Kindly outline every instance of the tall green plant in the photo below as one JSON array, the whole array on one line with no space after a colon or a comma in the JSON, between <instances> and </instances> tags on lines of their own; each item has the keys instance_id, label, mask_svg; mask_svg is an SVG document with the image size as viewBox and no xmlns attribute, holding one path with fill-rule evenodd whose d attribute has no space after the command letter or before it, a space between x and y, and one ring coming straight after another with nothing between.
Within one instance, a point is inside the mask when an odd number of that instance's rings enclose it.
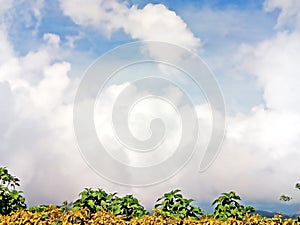
<instances>
[{"instance_id":1,"label":"tall green plant","mask_svg":"<svg viewBox=\"0 0 300 225\"><path fill-rule=\"evenodd\" d=\"M107 207L112 201L116 193L110 194L106 193L103 189L92 190L91 188L87 188L79 194L80 198L73 203L71 207L73 210L77 210L81 208L87 208L92 213L94 213L98 211L102 208L107 208Z\"/></svg>"},{"instance_id":2,"label":"tall green plant","mask_svg":"<svg viewBox=\"0 0 300 225\"><path fill-rule=\"evenodd\" d=\"M226 220L229 218L234 218L240 220L248 213L249 214L256 211L255 210L254 208L250 206L244 206L238 203L241 199L239 195L238 195L234 192L230 192L228 193L222 193L222 195L217 198L212 204L212 205L216 205L214 212L214 216L222 220Z\"/></svg>"},{"instance_id":3,"label":"tall green plant","mask_svg":"<svg viewBox=\"0 0 300 225\"><path fill-rule=\"evenodd\" d=\"M186 218L191 217L189 218L197 219L203 214L200 208L195 206L190 205L195 200L191 199L185 199L181 193L180 195L180 190L177 189L163 195L164 196L160 198L156 201L158 202L155 206L156 210L156 214L158 214L169 217L178 218Z\"/></svg>"},{"instance_id":4,"label":"tall green plant","mask_svg":"<svg viewBox=\"0 0 300 225\"><path fill-rule=\"evenodd\" d=\"M133 195L127 195L123 197L118 197L114 198L110 205L108 207L108 211L110 211L114 213L116 215L122 215L126 216L127 219L131 219L133 217L141 217L145 215L149 214L147 210L145 210L143 206L139 203L138 199L133 197Z\"/></svg>"},{"instance_id":5,"label":"tall green plant","mask_svg":"<svg viewBox=\"0 0 300 225\"><path fill-rule=\"evenodd\" d=\"M16 186L20 186L19 182L20 180L16 177L10 174L9 173L6 167L0 167L0 214L5 215L7 215L14 211L26 208L25 199L21 194L22 192L16 190Z\"/></svg>"}]
</instances>

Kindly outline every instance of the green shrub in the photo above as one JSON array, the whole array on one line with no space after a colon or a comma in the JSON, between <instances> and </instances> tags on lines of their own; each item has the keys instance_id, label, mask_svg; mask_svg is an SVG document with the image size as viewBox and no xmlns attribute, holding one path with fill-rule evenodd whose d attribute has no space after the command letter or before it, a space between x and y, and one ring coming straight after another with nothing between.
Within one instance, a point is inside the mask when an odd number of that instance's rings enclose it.
<instances>
[{"instance_id":1,"label":"green shrub","mask_svg":"<svg viewBox=\"0 0 300 225\"><path fill-rule=\"evenodd\" d=\"M81 208L87 208L92 213L94 213L98 211L102 208L106 209L113 199L116 194L117 193L109 194L107 193L102 189L93 190L89 188L87 188L79 194L80 198L81 199L76 200L72 205L70 209L77 210Z\"/></svg>"},{"instance_id":2,"label":"green shrub","mask_svg":"<svg viewBox=\"0 0 300 225\"><path fill-rule=\"evenodd\" d=\"M20 180L16 177L12 175L8 172L7 168L3 167L0 167L0 214L5 215L7 215L14 211L26 208L25 199L21 194L22 192L16 190L16 186L19 186L19 182Z\"/></svg>"},{"instance_id":3,"label":"green shrub","mask_svg":"<svg viewBox=\"0 0 300 225\"><path fill-rule=\"evenodd\" d=\"M240 196L238 195L234 192L229 192L231 193L224 193L215 200L212 204L212 205L216 205L214 212L215 217L224 221L228 219L228 218L232 218L240 220L242 220L245 215L256 211L255 210L254 208L250 206L244 206L238 203L239 200L241 200Z\"/></svg>"},{"instance_id":4,"label":"green shrub","mask_svg":"<svg viewBox=\"0 0 300 225\"><path fill-rule=\"evenodd\" d=\"M169 217L176 218L186 218L191 217L189 218L197 219L203 214L200 208L195 206L190 205L195 200L191 199L185 199L180 192L180 191L182 191L177 189L163 195L163 197L162 197L157 200L158 204L155 205L156 211L155 213L158 214Z\"/></svg>"},{"instance_id":5,"label":"green shrub","mask_svg":"<svg viewBox=\"0 0 300 225\"><path fill-rule=\"evenodd\" d=\"M108 211L110 211L114 213L116 215L122 215L126 216L126 219L130 219L133 217L142 217L149 214L150 213L146 210L144 208L139 202L137 198L135 198L131 195L127 195L121 198L119 197L114 198L112 202L108 207Z\"/></svg>"},{"instance_id":6,"label":"green shrub","mask_svg":"<svg viewBox=\"0 0 300 225\"><path fill-rule=\"evenodd\" d=\"M147 212L142 205L140 205L138 200L131 195L127 195L124 197L117 197L115 193L111 194L107 193L102 189L93 190L87 187L83 192L80 193L80 199L76 200L71 206L71 210L79 210L80 208L84 208L88 209L91 213L95 213L103 209L109 212L113 212L116 215L123 215L127 218L136 217L141 217L148 214L148 210Z\"/></svg>"}]
</instances>

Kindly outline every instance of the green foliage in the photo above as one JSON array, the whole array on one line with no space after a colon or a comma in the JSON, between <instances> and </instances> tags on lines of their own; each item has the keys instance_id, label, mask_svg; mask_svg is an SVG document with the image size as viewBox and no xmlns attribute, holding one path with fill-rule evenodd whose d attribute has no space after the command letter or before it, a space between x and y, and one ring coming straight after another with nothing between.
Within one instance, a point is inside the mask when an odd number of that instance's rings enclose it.
<instances>
[{"instance_id":1,"label":"green foliage","mask_svg":"<svg viewBox=\"0 0 300 225\"><path fill-rule=\"evenodd\" d=\"M89 209L91 213L94 213L98 211L102 208L107 208L107 207L112 201L116 193L110 194L107 193L102 189L93 190L89 188L87 188L79 194L80 198L73 203L71 207L73 210L77 210L81 208L85 208Z\"/></svg>"},{"instance_id":2,"label":"green foliage","mask_svg":"<svg viewBox=\"0 0 300 225\"><path fill-rule=\"evenodd\" d=\"M108 207L108 211L110 211L114 213L116 215L122 215L126 216L127 219L129 219L133 217L142 217L145 215L149 214L147 210L146 211L142 205L141 206L137 198L135 198L131 195L127 195L125 196L120 198L118 197L114 198L112 202Z\"/></svg>"},{"instance_id":3,"label":"green foliage","mask_svg":"<svg viewBox=\"0 0 300 225\"><path fill-rule=\"evenodd\" d=\"M103 209L107 211L112 212L116 215L123 215L128 218L135 217L140 217L149 213L140 205L138 200L131 195L126 196L121 198L116 196L116 193L111 194L107 193L102 189L93 190L87 187L83 192L80 193L80 199L76 200L71 206L71 210L77 210L81 208L87 208L91 213L95 213ZM68 208L65 202L63 208Z\"/></svg>"},{"instance_id":4,"label":"green foliage","mask_svg":"<svg viewBox=\"0 0 300 225\"><path fill-rule=\"evenodd\" d=\"M50 205L40 205L38 206L33 206L28 208L28 210L29 212L38 213L46 212L51 211L56 208L56 206Z\"/></svg>"},{"instance_id":5,"label":"green foliage","mask_svg":"<svg viewBox=\"0 0 300 225\"><path fill-rule=\"evenodd\" d=\"M25 199L21 194L22 192L16 190L16 186L19 186L19 182L20 180L16 177L12 175L8 172L7 168L3 167L0 167L0 214L5 215L7 215L14 211L26 208Z\"/></svg>"},{"instance_id":6,"label":"green foliage","mask_svg":"<svg viewBox=\"0 0 300 225\"><path fill-rule=\"evenodd\" d=\"M185 199L180 192L180 191L182 191L177 189L163 195L163 197L162 197L157 200L158 204L155 205L156 210L156 214L158 214L169 217L176 218L186 218L190 217L194 219L198 219L203 213L199 207L193 206L190 204L195 200L191 199Z\"/></svg>"},{"instance_id":7,"label":"green foliage","mask_svg":"<svg viewBox=\"0 0 300 225\"><path fill-rule=\"evenodd\" d=\"M288 201L292 200L292 197L282 194L280 197L280 200L283 201L287 202Z\"/></svg>"},{"instance_id":8,"label":"green foliage","mask_svg":"<svg viewBox=\"0 0 300 225\"><path fill-rule=\"evenodd\" d=\"M256 211L255 210L254 208L250 206L244 206L238 203L241 199L239 195L238 195L234 192L230 192L228 193L224 193L215 200L212 204L212 205L216 205L214 212L214 216L217 218L225 221L229 218L234 218L240 220L242 220L245 215Z\"/></svg>"},{"instance_id":9,"label":"green foliage","mask_svg":"<svg viewBox=\"0 0 300 225\"><path fill-rule=\"evenodd\" d=\"M300 183L297 183L295 186L296 189L300 190Z\"/></svg>"}]
</instances>

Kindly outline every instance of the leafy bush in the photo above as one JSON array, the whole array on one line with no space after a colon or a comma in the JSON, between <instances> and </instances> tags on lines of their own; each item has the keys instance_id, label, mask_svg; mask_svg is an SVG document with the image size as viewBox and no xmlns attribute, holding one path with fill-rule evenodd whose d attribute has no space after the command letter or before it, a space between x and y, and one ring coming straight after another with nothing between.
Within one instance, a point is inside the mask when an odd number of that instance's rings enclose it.
<instances>
[{"instance_id":1,"label":"leafy bush","mask_svg":"<svg viewBox=\"0 0 300 225\"><path fill-rule=\"evenodd\" d=\"M16 177L12 175L8 172L7 168L3 167L0 167L0 214L5 215L7 215L14 211L26 208L25 199L21 194L22 192L16 190L16 186L19 186L19 182L20 180Z\"/></svg>"},{"instance_id":2,"label":"leafy bush","mask_svg":"<svg viewBox=\"0 0 300 225\"><path fill-rule=\"evenodd\" d=\"M234 192L229 192L231 193L224 193L215 200L212 204L212 205L216 205L214 212L215 217L225 221L229 218L234 218L240 220L242 220L245 215L256 211L255 210L254 208L250 206L244 206L239 204L238 201L241 200L240 196L238 195Z\"/></svg>"},{"instance_id":3,"label":"leafy bush","mask_svg":"<svg viewBox=\"0 0 300 225\"><path fill-rule=\"evenodd\" d=\"M198 207L193 206L192 207L191 202L195 201L192 199L186 199L178 192L182 191L177 189L163 195L163 197L162 197L157 200L158 204L155 205L156 211L155 213L161 215L174 218L186 218L190 217L196 219L197 219L203 214L200 208Z\"/></svg>"},{"instance_id":4,"label":"leafy bush","mask_svg":"<svg viewBox=\"0 0 300 225\"><path fill-rule=\"evenodd\" d=\"M149 214L147 210L146 211L142 205L141 206L137 198L135 198L131 195L127 195L125 196L120 198L118 197L114 198L112 202L108 207L108 211L112 212L116 215L122 215L126 216L126 219L129 219L133 217L142 217L145 215Z\"/></svg>"},{"instance_id":5,"label":"leafy bush","mask_svg":"<svg viewBox=\"0 0 300 225\"><path fill-rule=\"evenodd\" d=\"M71 210L79 210L80 208L84 208L88 209L91 213L95 213L103 209L109 212L113 212L116 215L123 215L128 218L135 217L139 217L149 214L142 205L140 205L138 200L131 195L126 196L121 198L116 196L116 193L111 194L107 193L102 189L93 190L87 187L84 191L79 194L81 198L75 201L71 206Z\"/></svg>"},{"instance_id":6,"label":"leafy bush","mask_svg":"<svg viewBox=\"0 0 300 225\"><path fill-rule=\"evenodd\" d=\"M107 208L107 207L112 201L116 193L110 194L107 193L102 189L93 190L89 188L87 188L79 194L80 198L73 203L71 207L73 210L77 210L81 208L85 208L89 209L90 212L94 213L98 211L102 208Z\"/></svg>"}]
</instances>

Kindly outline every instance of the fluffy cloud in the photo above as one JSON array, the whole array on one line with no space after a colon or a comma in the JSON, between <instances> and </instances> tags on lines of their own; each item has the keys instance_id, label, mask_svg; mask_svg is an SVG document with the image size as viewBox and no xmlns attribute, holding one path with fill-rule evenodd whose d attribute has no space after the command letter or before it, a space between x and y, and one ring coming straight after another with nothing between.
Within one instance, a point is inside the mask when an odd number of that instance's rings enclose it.
<instances>
[{"instance_id":1,"label":"fluffy cloud","mask_svg":"<svg viewBox=\"0 0 300 225\"><path fill-rule=\"evenodd\" d=\"M28 52L23 56L18 55L8 37L8 24L2 23L0 27L0 50L6 54L1 54L0 59L0 144L0 166L6 166L21 179L22 188L29 204L54 203L60 203L62 198L73 199L82 188L79 180L75 178L79 174L84 173L89 177L95 176L84 163L76 147L73 135L72 122L72 102L76 86L77 78L70 79L69 74L71 67L70 63L62 60L62 51L59 35L47 33L43 37L44 43L36 49ZM48 193L59 192L62 194L54 195ZM73 186L76 179L78 185Z\"/></svg>"},{"instance_id":2,"label":"fluffy cloud","mask_svg":"<svg viewBox=\"0 0 300 225\"><path fill-rule=\"evenodd\" d=\"M283 192L289 192L290 189L299 178L297 162L300 156L298 149L300 148L300 107L299 109L300 93L299 89L300 81L300 76L298 68L300 57L300 36L298 30L288 31L280 30L275 34L273 38L265 40L255 45L242 45L237 54L236 61L237 73L244 74L249 74L255 77L259 86L263 93L263 97L264 103L259 106L253 107L252 111L246 114L239 114L231 118L228 127L228 131L223 150L220 157L224 160L223 166L228 168L224 171L230 171L231 175L240 179L237 182L240 190L254 199L275 199ZM277 4L277 7L283 7L278 19L278 24L287 23L282 18L287 14L293 14L293 8L288 9L286 5ZM235 155L235 166L240 169L236 172L229 164L231 155ZM256 193L251 189L256 189L263 184L263 189L260 188L260 193ZM268 1L266 5L275 4L277 1ZM300 197L295 196L296 201ZM225 155L221 156L227 152L228 156ZM273 192L268 192L271 188Z\"/></svg>"},{"instance_id":3,"label":"fluffy cloud","mask_svg":"<svg viewBox=\"0 0 300 225\"><path fill-rule=\"evenodd\" d=\"M241 58L241 64L245 72L248 72L256 77L260 86L263 90L263 94L265 102L267 108L276 110L300 112L299 101L300 91L298 87L300 83L299 68L298 64L300 57L300 33L296 32L291 33L285 32L279 32L273 39L267 40L260 43L256 46L251 46L243 45L240 49L239 57Z\"/></svg>"},{"instance_id":4,"label":"fluffy cloud","mask_svg":"<svg viewBox=\"0 0 300 225\"><path fill-rule=\"evenodd\" d=\"M168 9L163 4L152 5L154 4L148 4L142 9L137 8L137 6L133 6L129 8L123 3L115 1L97 0L85 1L85 7L77 7L82 3L78 0L77 1L68 0L61 1L61 7L65 15L71 17L74 21L76 23L83 26L90 26L102 30L108 37L113 32L117 30L122 29L134 39L162 41L173 43L191 49L195 49L200 46L200 40L194 36L192 32L188 28L185 22L174 12Z\"/></svg>"},{"instance_id":5,"label":"fluffy cloud","mask_svg":"<svg viewBox=\"0 0 300 225\"><path fill-rule=\"evenodd\" d=\"M190 49L194 49L199 46L200 40L194 36L192 32L188 28L186 24L175 12L168 10L165 6L161 4L155 5L151 4L147 4L143 9L138 9L135 5L130 9L128 17L128 21L124 24L124 28L125 32L131 35L133 39L148 40L163 41L172 43L180 45Z\"/></svg>"},{"instance_id":6,"label":"fluffy cloud","mask_svg":"<svg viewBox=\"0 0 300 225\"><path fill-rule=\"evenodd\" d=\"M300 113L299 102L300 91L298 87L300 83L300 79L298 67L298 63L300 58L300 35L299 31L294 29L293 31L279 30L273 38L263 41L256 45L242 45L239 50L237 55L238 67L242 73L247 73L256 77L259 86L263 91L263 95L265 102L265 106L270 110L296 113ZM282 19L286 14L294 14L294 9L297 8L297 4L293 4L292 1L281 2L279 1L267 1L265 5L275 5L281 9L278 20L278 23L288 23L288 21L283 22ZM296 10L295 16L299 14L299 10ZM294 7L287 7L292 4Z\"/></svg>"},{"instance_id":7,"label":"fluffy cloud","mask_svg":"<svg viewBox=\"0 0 300 225\"><path fill-rule=\"evenodd\" d=\"M292 190L295 182L299 181L299 171L298 167L300 156L300 110L299 106L300 98L300 92L299 88L300 82L299 64L300 56L300 38L298 30L285 31L283 27L277 27L280 28L273 37L252 45L241 45L233 61L235 68L234 73L242 77L251 75L255 77L257 84L263 95L263 102L245 113L239 113L229 116L226 137L221 151L215 163L206 171L200 174L195 172L200 158L197 154L184 170L161 189L170 189L179 188L176 184L180 183L180 187L185 193L189 193L191 197L204 201L210 201L221 192L234 190L241 194L244 200L275 202L282 193L292 193L295 202L300 200L299 193ZM296 3L288 9L284 1L277 1L277 5L281 10L277 24L286 25L291 22L282 19L285 14L296 16L293 7L297 7ZM155 193L159 193L159 188L153 188ZM265 4L271 4L271 0ZM275 7L276 1L272 1Z\"/></svg>"}]
</instances>

